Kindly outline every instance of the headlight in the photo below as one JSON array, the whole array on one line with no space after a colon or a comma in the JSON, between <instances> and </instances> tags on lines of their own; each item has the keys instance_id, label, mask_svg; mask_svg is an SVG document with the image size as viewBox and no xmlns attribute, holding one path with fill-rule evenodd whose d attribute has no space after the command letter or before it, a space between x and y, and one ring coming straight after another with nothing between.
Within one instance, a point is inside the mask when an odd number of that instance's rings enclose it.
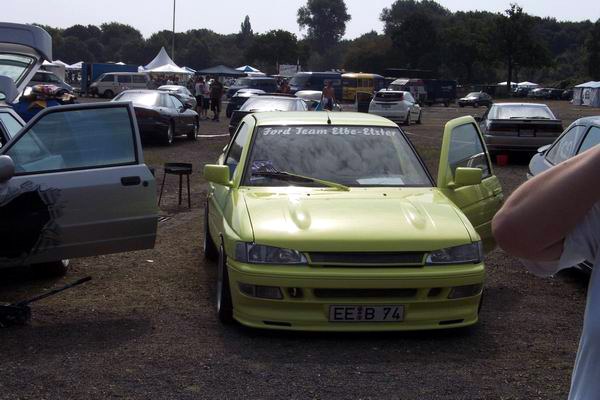
<instances>
[{"instance_id":1,"label":"headlight","mask_svg":"<svg viewBox=\"0 0 600 400\"><path fill-rule=\"evenodd\" d=\"M429 254L426 260L426 265L451 264L480 263L483 259L483 250L481 241L469 244L452 247L434 251Z\"/></svg>"},{"instance_id":2,"label":"headlight","mask_svg":"<svg viewBox=\"0 0 600 400\"><path fill-rule=\"evenodd\" d=\"M255 244L239 242L236 245L236 249L235 260L242 262L256 264L306 264L307 261L303 254L295 250Z\"/></svg>"}]
</instances>

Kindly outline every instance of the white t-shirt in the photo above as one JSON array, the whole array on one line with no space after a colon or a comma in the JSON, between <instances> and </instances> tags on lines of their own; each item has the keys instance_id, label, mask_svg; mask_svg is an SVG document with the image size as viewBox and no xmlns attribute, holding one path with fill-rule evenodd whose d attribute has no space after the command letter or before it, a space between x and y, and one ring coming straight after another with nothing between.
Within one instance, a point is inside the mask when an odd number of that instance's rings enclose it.
<instances>
[{"instance_id":1,"label":"white t-shirt","mask_svg":"<svg viewBox=\"0 0 600 400\"><path fill-rule=\"evenodd\" d=\"M558 263L536 263L523 261L527 268L536 275L543 276L553 275L560 270L571 267L587 260L593 262L594 266L589 283L583 329L573 372L569 400L587 400L599 398L600 394L600 270L600 218L600 203L597 203L588 213L584 219L565 239L563 253Z\"/></svg>"}]
</instances>

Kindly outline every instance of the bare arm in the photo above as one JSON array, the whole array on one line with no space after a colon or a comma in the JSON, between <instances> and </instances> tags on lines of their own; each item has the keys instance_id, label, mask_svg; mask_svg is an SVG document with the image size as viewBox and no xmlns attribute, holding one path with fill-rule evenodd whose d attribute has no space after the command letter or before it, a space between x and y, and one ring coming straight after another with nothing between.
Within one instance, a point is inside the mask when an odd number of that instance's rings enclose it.
<instances>
[{"instance_id":1,"label":"bare arm","mask_svg":"<svg viewBox=\"0 0 600 400\"><path fill-rule=\"evenodd\" d=\"M535 261L551 261L559 259L562 253L564 237L572 231L596 202L600 201L600 146L595 147L548 170L520 186L509 198L494 218L492 225L493 233L499 245L506 251L515 256Z\"/></svg>"}]
</instances>

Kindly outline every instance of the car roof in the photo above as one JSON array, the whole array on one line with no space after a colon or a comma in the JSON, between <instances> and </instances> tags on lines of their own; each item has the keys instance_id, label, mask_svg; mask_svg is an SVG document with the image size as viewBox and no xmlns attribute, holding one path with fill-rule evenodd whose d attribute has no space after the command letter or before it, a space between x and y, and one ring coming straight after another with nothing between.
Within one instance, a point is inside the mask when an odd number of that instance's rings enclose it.
<instances>
[{"instance_id":1,"label":"car roof","mask_svg":"<svg viewBox=\"0 0 600 400\"><path fill-rule=\"evenodd\" d=\"M146 73L142 72L124 72L115 71L111 72L107 72L102 75L147 75Z\"/></svg>"},{"instance_id":2,"label":"car roof","mask_svg":"<svg viewBox=\"0 0 600 400\"><path fill-rule=\"evenodd\" d=\"M381 89L376 93L387 93L398 94L402 94L411 93L407 91L395 90L391 90L384 88L382 89Z\"/></svg>"},{"instance_id":3,"label":"car roof","mask_svg":"<svg viewBox=\"0 0 600 400\"><path fill-rule=\"evenodd\" d=\"M178 90L182 88L186 89L186 87L181 85L163 85L158 88L160 90Z\"/></svg>"},{"instance_id":4,"label":"car roof","mask_svg":"<svg viewBox=\"0 0 600 400\"><path fill-rule=\"evenodd\" d=\"M352 112L329 112L315 111L311 112L303 111L293 111L285 112L281 111L279 112L263 112L251 114L256 120L256 126L289 125L328 125L328 119L334 125L351 125L397 127L395 123L385 118L371 114Z\"/></svg>"},{"instance_id":5,"label":"car roof","mask_svg":"<svg viewBox=\"0 0 600 400\"><path fill-rule=\"evenodd\" d=\"M346 73L342 74L342 78L372 78L383 79L385 78L381 75L372 73L366 73L361 72L357 73Z\"/></svg>"},{"instance_id":6,"label":"car roof","mask_svg":"<svg viewBox=\"0 0 600 400\"><path fill-rule=\"evenodd\" d=\"M600 126L600 115L596 116L592 116L580 118L574 121L573 124L577 124L579 125L583 124L588 125L595 125Z\"/></svg>"},{"instance_id":7,"label":"car roof","mask_svg":"<svg viewBox=\"0 0 600 400\"><path fill-rule=\"evenodd\" d=\"M539 107L543 107L547 108L548 107L546 104L538 103L525 103L509 102L506 102L502 103L494 103L493 106L526 106Z\"/></svg>"},{"instance_id":8,"label":"car roof","mask_svg":"<svg viewBox=\"0 0 600 400\"><path fill-rule=\"evenodd\" d=\"M120 93L148 93L165 94L169 94L164 91L148 89L135 89L131 90L126 90Z\"/></svg>"}]
</instances>

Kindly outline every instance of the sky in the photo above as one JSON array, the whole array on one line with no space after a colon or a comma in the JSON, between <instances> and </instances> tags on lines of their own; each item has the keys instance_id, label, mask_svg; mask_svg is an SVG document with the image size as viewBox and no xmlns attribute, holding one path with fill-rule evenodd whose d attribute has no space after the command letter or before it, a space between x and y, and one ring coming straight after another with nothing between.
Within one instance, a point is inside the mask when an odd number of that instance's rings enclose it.
<instances>
[{"instance_id":1,"label":"sky","mask_svg":"<svg viewBox=\"0 0 600 400\"><path fill-rule=\"evenodd\" d=\"M98 24L115 21L135 26L146 37L159 30L172 29L173 0L94 0L81 2L72 0L1 0L11 2L10 8L5 6L1 20L6 22L29 23L38 23L63 28L78 24ZM176 0L176 31L185 31L190 29L207 28L219 33L235 33L239 31L242 20L249 14L254 33L262 33L272 29L284 29L302 36L296 21L297 9L306 4L306 0L224 0L220 1L192 0ZM494 12L503 12L511 2L517 2L527 13L543 17L554 17L560 20L580 21L588 19L594 21L600 18L600 0L437 0L440 4L452 11L484 10ZM382 32L384 26L379 19L382 10L392 4L394 0L346 0L348 11L352 18L347 25L346 38L354 38L372 30Z\"/></svg>"}]
</instances>

